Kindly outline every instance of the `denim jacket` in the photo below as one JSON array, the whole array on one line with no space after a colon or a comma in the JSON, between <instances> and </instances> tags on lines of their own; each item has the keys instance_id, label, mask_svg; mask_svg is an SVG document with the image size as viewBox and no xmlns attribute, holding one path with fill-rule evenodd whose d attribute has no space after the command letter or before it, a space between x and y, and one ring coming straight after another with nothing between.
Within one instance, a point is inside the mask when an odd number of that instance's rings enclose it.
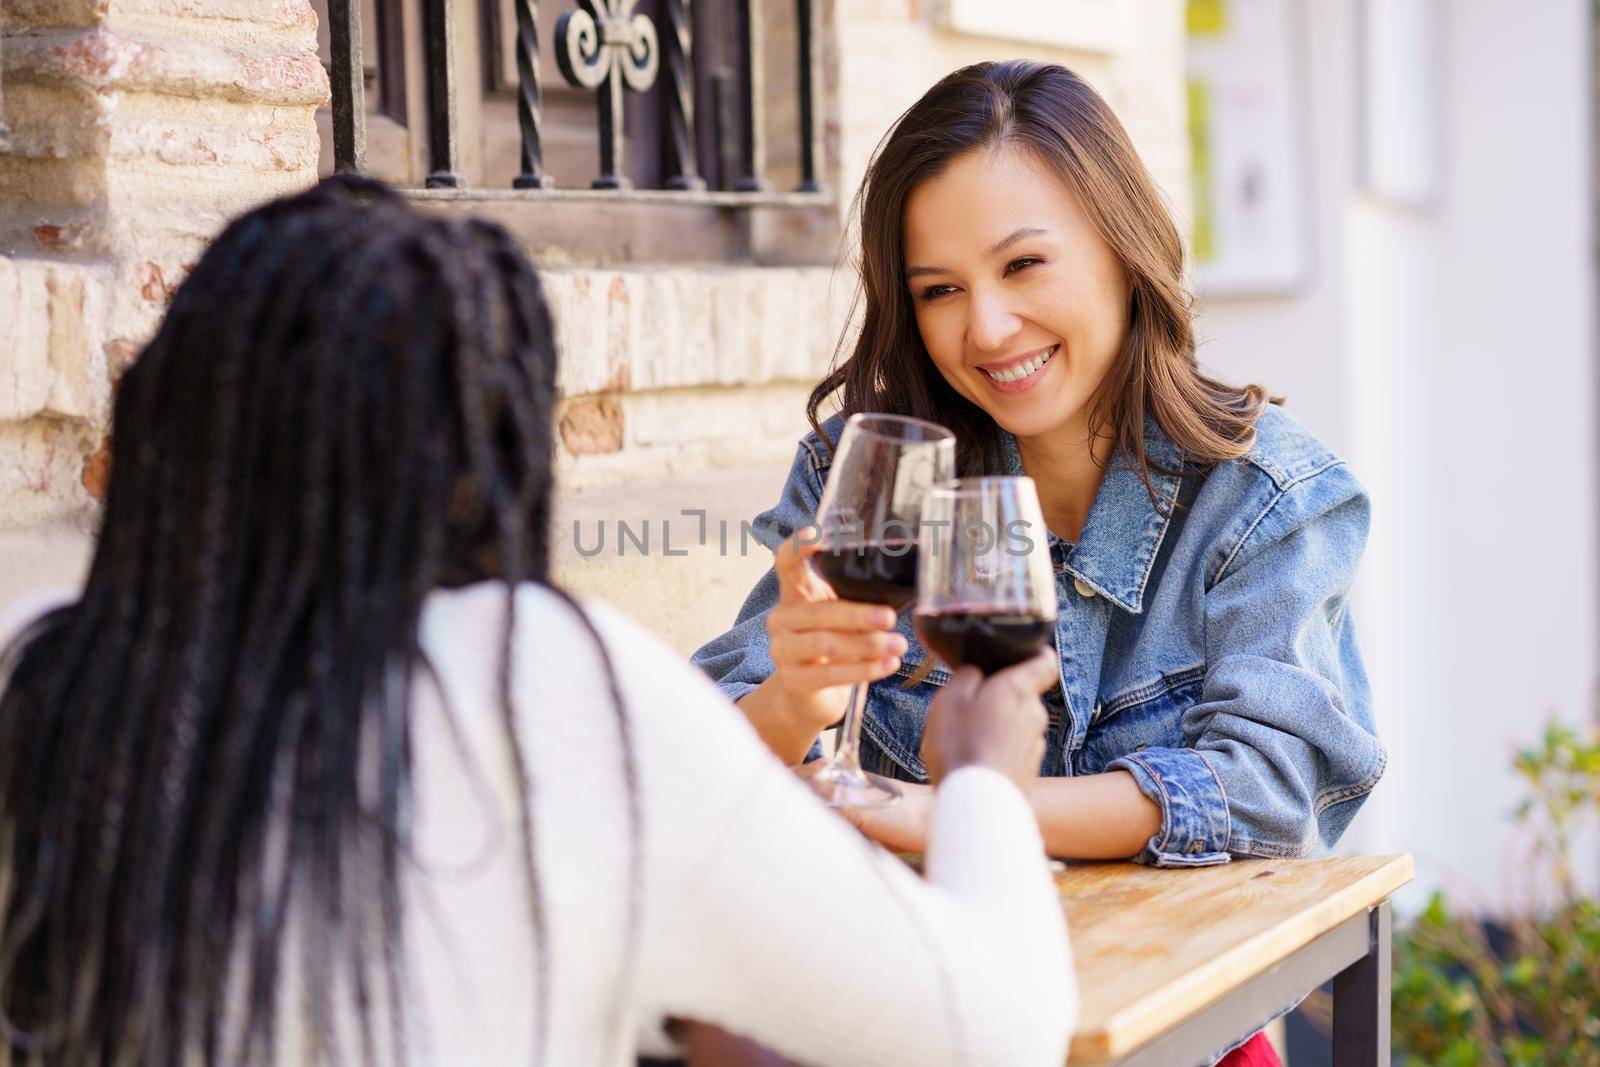
<instances>
[{"instance_id":1,"label":"denim jacket","mask_svg":"<svg viewBox=\"0 0 1600 1067\"><path fill-rule=\"evenodd\" d=\"M1060 607L1056 633L1062 683L1045 698L1051 721L1041 774L1063 776L1125 770L1162 812L1161 828L1136 859L1165 867L1223 863L1231 856L1294 857L1334 844L1384 770L1386 754L1375 736L1369 689L1346 599L1368 534L1369 498L1346 464L1282 409L1271 405L1260 418L1249 454L1187 477L1150 473L1158 498L1178 505L1156 507L1137 468L1119 456L1107 469L1077 544L1049 536ZM949 673L940 667L909 689L904 683L927 656L905 615L896 628L910 643L898 674L870 686L862 737L863 766L901 780L927 781L919 750L927 708ZM779 600L776 575L769 570L749 595L732 629L700 648L693 659L735 701L773 673L764 616ZM802 440L781 499L754 524L771 548L814 517L831 462L831 452L813 433ZM1152 420L1146 420L1146 453L1161 467L1184 470L1182 454ZM1024 473L1014 437L1002 435L1006 473ZM822 428L836 442L843 422L836 417Z\"/></svg>"}]
</instances>

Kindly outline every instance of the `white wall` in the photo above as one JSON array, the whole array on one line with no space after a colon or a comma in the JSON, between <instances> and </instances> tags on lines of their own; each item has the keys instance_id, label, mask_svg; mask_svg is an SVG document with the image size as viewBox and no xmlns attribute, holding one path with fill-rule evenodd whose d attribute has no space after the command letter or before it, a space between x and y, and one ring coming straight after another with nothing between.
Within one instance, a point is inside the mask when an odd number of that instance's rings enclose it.
<instances>
[{"instance_id":1,"label":"white wall","mask_svg":"<svg viewBox=\"0 0 1600 1067\"><path fill-rule=\"evenodd\" d=\"M1432 5L1437 75L1429 108L1439 153L1436 195L1421 206L1387 200L1364 187L1359 166L1361 54L1356 4L1298 1L1307 37L1303 81L1312 204L1310 279L1281 299L1202 300L1202 360L1226 378L1260 380L1290 397L1290 407L1350 459L1374 495L1374 531L1358 587L1356 609L1391 761L1389 772L1345 841L1353 851L1410 850L1418 859L1419 888L1442 884L1488 906L1504 898L1514 841L1506 815L1520 794L1508 765L1513 748L1533 739L1549 713L1575 721L1592 715L1600 644L1597 504L1595 305L1590 4L1583 0L1452 0Z\"/></svg>"}]
</instances>

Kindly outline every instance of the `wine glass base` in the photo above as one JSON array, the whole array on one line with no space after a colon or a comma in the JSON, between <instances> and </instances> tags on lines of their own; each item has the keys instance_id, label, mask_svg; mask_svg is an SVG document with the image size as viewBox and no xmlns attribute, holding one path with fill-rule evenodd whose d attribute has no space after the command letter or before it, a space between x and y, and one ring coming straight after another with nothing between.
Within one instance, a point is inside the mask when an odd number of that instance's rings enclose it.
<instances>
[{"instance_id":1,"label":"wine glass base","mask_svg":"<svg viewBox=\"0 0 1600 1067\"><path fill-rule=\"evenodd\" d=\"M858 768L839 765L826 765L806 777L807 783L831 808L876 808L895 804L900 798L901 792L887 780L869 775Z\"/></svg>"}]
</instances>

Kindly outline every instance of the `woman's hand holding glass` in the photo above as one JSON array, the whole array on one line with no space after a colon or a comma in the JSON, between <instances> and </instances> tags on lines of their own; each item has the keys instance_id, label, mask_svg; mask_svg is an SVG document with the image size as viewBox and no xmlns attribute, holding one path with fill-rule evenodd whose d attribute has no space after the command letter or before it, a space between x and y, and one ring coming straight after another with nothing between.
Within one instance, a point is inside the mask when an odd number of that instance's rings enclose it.
<instances>
[{"instance_id":1,"label":"woman's hand holding glass","mask_svg":"<svg viewBox=\"0 0 1600 1067\"><path fill-rule=\"evenodd\" d=\"M780 711L813 737L838 722L847 710L851 686L879 680L895 673L908 646L905 638L893 631L897 614L889 607L841 600L806 561L821 550L816 527L807 527L789 538L777 551L775 567L780 589L779 603L767 616L769 651L775 670L768 680Z\"/></svg>"},{"instance_id":2,"label":"woman's hand holding glass","mask_svg":"<svg viewBox=\"0 0 1600 1067\"><path fill-rule=\"evenodd\" d=\"M966 766L986 766L1006 776L1026 792L1037 779L1043 755L1047 715L1040 696L1059 682L1059 664L1052 650L1045 649L1025 661L986 677L974 667L959 668L933 699L924 730L921 752L932 786L901 783L902 803L887 807L842 809L847 818L866 835L893 851L924 852L933 817L936 786L948 775Z\"/></svg>"},{"instance_id":3,"label":"woman's hand holding glass","mask_svg":"<svg viewBox=\"0 0 1600 1067\"><path fill-rule=\"evenodd\" d=\"M1044 649L1025 661L986 677L976 667L960 667L934 698L924 730L921 754L931 782L937 785L950 773L967 766L986 766L1013 780L1024 792L1037 777L1044 754L1048 717L1040 697L1059 682L1059 664L1052 649Z\"/></svg>"}]
</instances>

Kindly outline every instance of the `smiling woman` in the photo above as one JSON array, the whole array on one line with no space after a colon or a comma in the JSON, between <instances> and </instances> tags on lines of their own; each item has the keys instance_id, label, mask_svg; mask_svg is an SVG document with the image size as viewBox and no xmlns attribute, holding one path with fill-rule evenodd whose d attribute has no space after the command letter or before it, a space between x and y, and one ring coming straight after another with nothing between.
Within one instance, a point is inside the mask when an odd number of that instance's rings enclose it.
<instances>
[{"instance_id":1,"label":"smiling woman","mask_svg":"<svg viewBox=\"0 0 1600 1067\"><path fill-rule=\"evenodd\" d=\"M1207 378L1196 361L1181 236L1120 123L1090 86L1063 67L1020 61L965 67L944 78L898 120L870 167L860 198L861 328L847 357L810 394L811 424L778 504L755 522L776 544L814 518L843 419L817 420L823 405L837 395L845 414L882 411L941 423L955 431L961 474L1031 475L1037 486L1056 580L1059 686L1046 695L1046 752L1029 796L1048 851L1060 856L1195 867L1245 856L1300 856L1335 843L1385 767L1347 597L1369 527L1367 495L1347 466L1256 386L1236 387ZM780 551L779 565L754 588L734 627L695 656L778 754L792 764L818 751L813 739L842 714L850 683L869 684L860 756L865 768L906 781L899 805L851 815L866 833L897 849L922 848L932 812L923 731L935 693L964 677L935 666L906 619L877 618L836 597L793 553Z\"/></svg>"},{"instance_id":2,"label":"smiling woman","mask_svg":"<svg viewBox=\"0 0 1600 1067\"><path fill-rule=\"evenodd\" d=\"M1037 485L1057 580L1060 687L1046 697L1051 729L1033 800L1047 846L1057 855L1194 866L1240 856L1297 856L1334 843L1384 769L1347 595L1364 546L1369 515L1366 493L1345 464L1256 386L1234 387L1207 377L1196 363L1182 237L1120 123L1087 82L1060 66L1019 61L965 67L944 78L902 116L886 138L860 192L861 329L848 356L811 393L812 434L803 441L780 502L756 522L777 543L813 519L841 422L817 423L822 404L839 395L844 414L882 411L939 422L956 432L960 473L1030 475ZM840 718L849 683L869 683L861 757L867 768L914 783L926 780L922 730L933 695L951 676L932 665L907 620L867 622L800 567L779 566L754 589L735 626L696 655L782 758L799 762L820 730ZM862 818L863 828L887 843L915 849L926 835L927 797L910 786L900 807Z\"/></svg>"}]
</instances>

